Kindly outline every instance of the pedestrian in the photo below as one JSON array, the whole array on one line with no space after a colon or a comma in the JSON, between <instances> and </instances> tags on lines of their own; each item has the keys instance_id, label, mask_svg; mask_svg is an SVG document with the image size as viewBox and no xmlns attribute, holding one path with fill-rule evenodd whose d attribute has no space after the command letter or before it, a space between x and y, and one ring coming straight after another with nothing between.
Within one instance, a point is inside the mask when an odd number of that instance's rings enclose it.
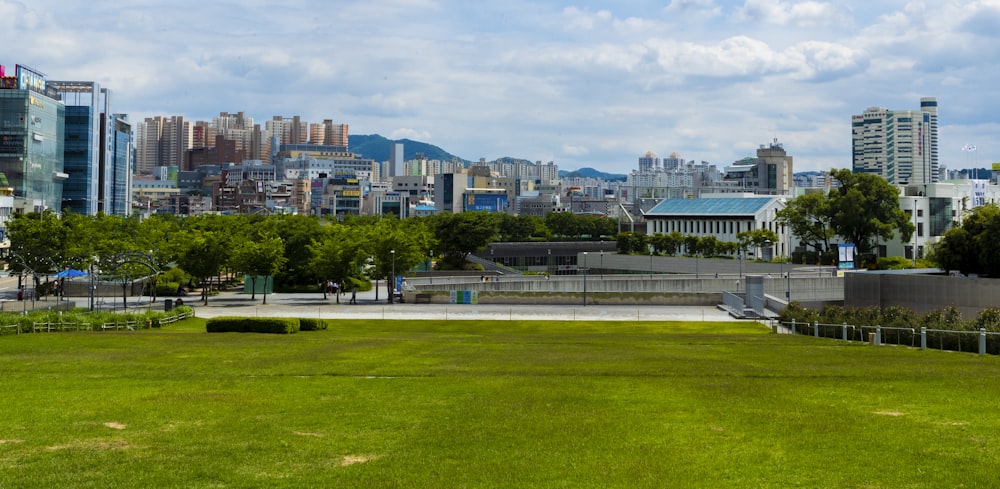
<instances>
[{"instance_id":1,"label":"pedestrian","mask_svg":"<svg viewBox=\"0 0 1000 489\"><path fill-rule=\"evenodd\" d=\"M357 304L356 299L356 286L354 286L353 288L352 286L352 291L351 295L350 304Z\"/></svg>"}]
</instances>

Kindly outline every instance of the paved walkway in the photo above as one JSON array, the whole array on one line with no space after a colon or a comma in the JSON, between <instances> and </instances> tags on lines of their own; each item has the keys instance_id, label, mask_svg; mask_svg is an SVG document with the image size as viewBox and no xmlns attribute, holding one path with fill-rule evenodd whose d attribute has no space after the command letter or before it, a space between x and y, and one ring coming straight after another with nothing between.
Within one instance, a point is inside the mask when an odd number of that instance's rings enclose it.
<instances>
[{"instance_id":1,"label":"paved walkway","mask_svg":"<svg viewBox=\"0 0 1000 489\"><path fill-rule=\"evenodd\" d=\"M473 305L448 304L386 304L384 289L376 302L374 291L358 292L356 305L348 304L350 294L340 296L340 304L330 295L326 300L321 293L301 294L274 293L267 295L267 304L263 304L263 297L258 293L255 299L241 292L225 292L209 298L208 305L202 305L197 296L184 297L184 304L193 306L197 316L206 318L222 316L279 317L303 317L359 319L523 320L692 321L737 321L726 312L712 306L615 306L599 305L577 306L555 305Z\"/></svg>"}]
</instances>

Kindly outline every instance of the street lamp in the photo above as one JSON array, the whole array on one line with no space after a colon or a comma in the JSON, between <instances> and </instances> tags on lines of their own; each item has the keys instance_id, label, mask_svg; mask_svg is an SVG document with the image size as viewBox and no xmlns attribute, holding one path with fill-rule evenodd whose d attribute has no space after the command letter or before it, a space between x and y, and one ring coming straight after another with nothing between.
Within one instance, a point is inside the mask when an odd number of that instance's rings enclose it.
<instances>
[{"instance_id":1,"label":"street lamp","mask_svg":"<svg viewBox=\"0 0 1000 489\"><path fill-rule=\"evenodd\" d=\"M427 270L430 274L429 275L429 282L432 286L433 282L433 275L432 271L433 259L433 250L429 250L428 265Z\"/></svg>"},{"instance_id":2,"label":"street lamp","mask_svg":"<svg viewBox=\"0 0 1000 489\"><path fill-rule=\"evenodd\" d=\"M583 277L583 305L586 306L587 304L587 274L588 270L587 265L587 258L588 252L584 251L583 254L584 258Z\"/></svg>"},{"instance_id":3,"label":"street lamp","mask_svg":"<svg viewBox=\"0 0 1000 489\"><path fill-rule=\"evenodd\" d=\"M550 247L547 251L548 256L546 266L546 276L551 275L551 249Z\"/></svg>"},{"instance_id":4,"label":"street lamp","mask_svg":"<svg viewBox=\"0 0 1000 489\"><path fill-rule=\"evenodd\" d=\"M650 249L650 280L652 280L653 270L653 251L654 250Z\"/></svg>"},{"instance_id":5,"label":"street lamp","mask_svg":"<svg viewBox=\"0 0 1000 489\"><path fill-rule=\"evenodd\" d=\"M390 251L392 260L392 274L391 278L390 287L389 286L390 292L389 303L393 303L394 299L396 283L395 264L395 251L394 249Z\"/></svg>"}]
</instances>

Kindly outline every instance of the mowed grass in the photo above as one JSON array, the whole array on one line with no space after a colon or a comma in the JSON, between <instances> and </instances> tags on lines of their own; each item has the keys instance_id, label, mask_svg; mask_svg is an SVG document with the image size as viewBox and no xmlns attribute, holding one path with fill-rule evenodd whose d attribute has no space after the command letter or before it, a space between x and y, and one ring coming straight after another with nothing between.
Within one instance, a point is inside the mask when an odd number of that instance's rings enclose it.
<instances>
[{"instance_id":1,"label":"mowed grass","mask_svg":"<svg viewBox=\"0 0 1000 489\"><path fill-rule=\"evenodd\" d=\"M410 488L614 487L895 488L996 487L1000 448L1000 364L996 357L918 350L769 334L763 326L751 323L689 323L477 321L336 321L329 330L285 335L205 334L202 320L189 320L159 332L34 334L0 337L0 488L41 487L105 488L114 487L239 488L251 487Z\"/></svg>"}]
</instances>

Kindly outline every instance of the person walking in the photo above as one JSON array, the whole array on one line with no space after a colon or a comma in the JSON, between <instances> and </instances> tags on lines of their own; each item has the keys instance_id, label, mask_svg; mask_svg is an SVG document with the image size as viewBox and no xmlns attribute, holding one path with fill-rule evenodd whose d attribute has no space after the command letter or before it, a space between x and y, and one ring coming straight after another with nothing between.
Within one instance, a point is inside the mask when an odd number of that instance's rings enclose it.
<instances>
[{"instance_id":1,"label":"person walking","mask_svg":"<svg viewBox=\"0 0 1000 489\"><path fill-rule=\"evenodd\" d=\"M356 286L354 286L353 288L352 286L352 291L350 300L350 304L357 304L356 299Z\"/></svg>"}]
</instances>

